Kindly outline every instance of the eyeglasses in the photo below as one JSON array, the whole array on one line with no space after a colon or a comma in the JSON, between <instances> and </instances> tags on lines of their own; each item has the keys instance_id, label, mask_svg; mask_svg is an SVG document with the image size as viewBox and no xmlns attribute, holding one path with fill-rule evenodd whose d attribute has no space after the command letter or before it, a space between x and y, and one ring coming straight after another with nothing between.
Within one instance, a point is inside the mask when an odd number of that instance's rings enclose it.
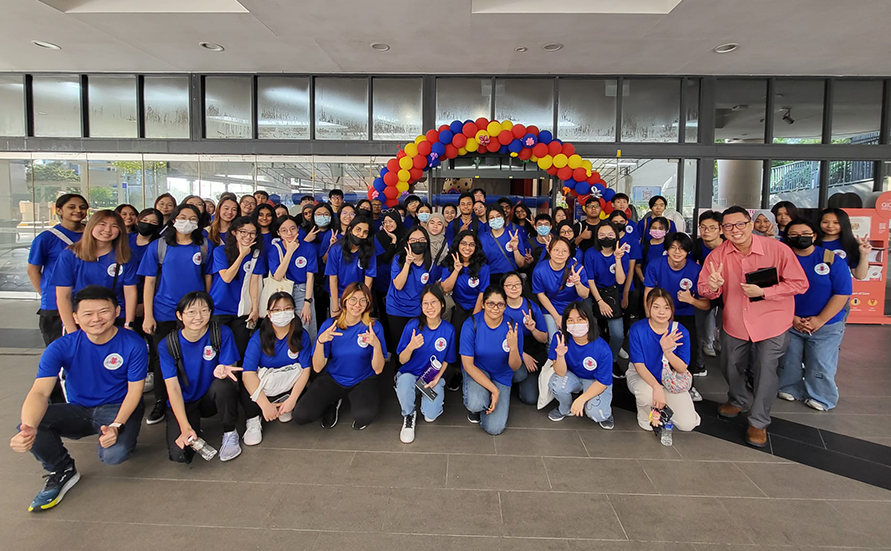
<instances>
[{"instance_id":1,"label":"eyeglasses","mask_svg":"<svg viewBox=\"0 0 891 551\"><path fill-rule=\"evenodd\" d=\"M726 232L732 231L735 228L739 230L744 230L751 221L743 221L745 222L740 222L733 224L732 223L728 224L724 224L720 227Z\"/></svg>"},{"instance_id":2,"label":"eyeglasses","mask_svg":"<svg viewBox=\"0 0 891 551\"><path fill-rule=\"evenodd\" d=\"M238 233L243 236L248 237L256 237L257 233L249 231L239 230Z\"/></svg>"},{"instance_id":3,"label":"eyeglasses","mask_svg":"<svg viewBox=\"0 0 891 551\"><path fill-rule=\"evenodd\" d=\"M269 309L268 312L270 313L274 313L290 311L294 311L294 308L290 307L283 307L285 308L273 309Z\"/></svg>"},{"instance_id":4,"label":"eyeglasses","mask_svg":"<svg viewBox=\"0 0 891 551\"><path fill-rule=\"evenodd\" d=\"M468 248L473 248L475 247L475 243L473 242L468 243L462 242L458 244L461 248L470 249Z\"/></svg>"},{"instance_id":5,"label":"eyeglasses","mask_svg":"<svg viewBox=\"0 0 891 551\"><path fill-rule=\"evenodd\" d=\"M188 316L193 317L201 315L210 315L210 310L206 308L198 310L192 309L183 311L182 314L184 316Z\"/></svg>"},{"instance_id":6,"label":"eyeglasses","mask_svg":"<svg viewBox=\"0 0 891 551\"><path fill-rule=\"evenodd\" d=\"M706 232L705 231L711 232L718 231L721 227L717 225L700 225L699 227L700 231Z\"/></svg>"},{"instance_id":7,"label":"eyeglasses","mask_svg":"<svg viewBox=\"0 0 891 551\"><path fill-rule=\"evenodd\" d=\"M499 302L487 301L484 304L486 308L488 308L494 310L500 310L505 308L507 303L503 302Z\"/></svg>"},{"instance_id":8,"label":"eyeglasses","mask_svg":"<svg viewBox=\"0 0 891 551\"><path fill-rule=\"evenodd\" d=\"M815 237L814 233L813 232L810 232L806 233L795 234L791 233L786 236L790 238L797 237Z\"/></svg>"},{"instance_id":9,"label":"eyeglasses","mask_svg":"<svg viewBox=\"0 0 891 551\"><path fill-rule=\"evenodd\" d=\"M423 238L415 238L413 239L409 239L408 242L409 244L416 243L420 243L425 242L427 241Z\"/></svg>"},{"instance_id":10,"label":"eyeglasses","mask_svg":"<svg viewBox=\"0 0 891 551\"><path fill-rule=\"evenodd\" d=\"M506 289L517 289L522 288L522 283L505 283L503 287Z\"/></svg>"},{"instance_id":11,"label":"eyeglasses","mask_svg":"<svg viewBox=\"0 0 891 551\"><path fill-rule=\"evenodd\" d=\"M354 306L358 305L364 307L368 306L368 300L365 298L350 297L346 302L349 306Z\"/></svg>"},{"instance_id":12,"label":"eyeglasses","mask_svg":"<svg viewBox=\"0 0 891 551\"><path fill-rule=\"evenodd\" d=\"M441 303L437 300L433 301L428 301L422 302L422 307L425 308L433 308L431 307L441 306Z\"/></svg>"}]
</instances>

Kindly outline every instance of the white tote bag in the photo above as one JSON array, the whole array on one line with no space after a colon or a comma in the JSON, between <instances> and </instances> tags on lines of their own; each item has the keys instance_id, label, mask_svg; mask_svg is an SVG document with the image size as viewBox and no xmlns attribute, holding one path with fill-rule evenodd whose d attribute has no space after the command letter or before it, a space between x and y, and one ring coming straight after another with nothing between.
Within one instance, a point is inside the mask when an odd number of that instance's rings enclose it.
<instances>
[{"instance_id":1,"label":"white tote bag","mask_svg":"<svg viewBox=\"0 0 891 551\"><path fill-rule=\"evenodd\" d=\"M280 281L275 280L270 271L270 275L265 278L261 281L260 301L259 310L261 318L265 318L267 314L267 306L269 297L278 292L286 292L293 295L294 282L285 277ZM283 255L282 250L274 243L281 240L275 239L272 245L278 252L280 263L283 262Z\"/></svg>"},{"instance_id":2,"label":"white tote bag","mask_svg":"<svg viewBox=\"0 0 891 551\"><path fill-rule=\"evenodd\" d=\"M538 382L539 388L539 396L537 406L538 410L544 409L555 398L549 389L549 383L551 379L555 374L552 360L548 359L541 369Z\"/></svg>"}]
</instances>

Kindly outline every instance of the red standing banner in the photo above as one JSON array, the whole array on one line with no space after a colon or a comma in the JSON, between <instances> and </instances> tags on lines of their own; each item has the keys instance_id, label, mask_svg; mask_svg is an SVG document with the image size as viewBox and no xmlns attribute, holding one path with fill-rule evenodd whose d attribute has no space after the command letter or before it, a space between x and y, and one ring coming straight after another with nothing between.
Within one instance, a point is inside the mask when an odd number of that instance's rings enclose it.
<instances>
[{"instance_id":1,"label":"red standing banner","mask_svg":"<svg viewBox=\"0 0 891 551\"><path fill-rule=\"evenodd\" d=\"M891 324L891 317L884 315L885 298L889 245L889 219L891 219L891 192L886 192L879 196L875 209L844 209L849 216L855 237L868 239L872 247L868 261L869 268L865 280L853 279L853 293L851 299L851 307L848 323L861 324Z\"/></svg>"}]
</instances>

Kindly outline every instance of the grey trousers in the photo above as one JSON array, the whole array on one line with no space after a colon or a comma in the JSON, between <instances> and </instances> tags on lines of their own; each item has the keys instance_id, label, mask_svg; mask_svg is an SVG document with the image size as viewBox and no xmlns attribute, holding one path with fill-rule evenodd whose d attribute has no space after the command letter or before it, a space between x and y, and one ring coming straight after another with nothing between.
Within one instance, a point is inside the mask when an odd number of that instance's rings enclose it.
<instances>
[{"instance_id":1,"label":"grey trousers","mask_svg":"<svg viewBox=\"0 0 891 551\"><path fill-rule=\"evenodd\" d=\"M778 364L784 353L789 339L788 332L766 340L758 342L737 339L724 332L721 335L722 348L721 359L721 368L725 379L729 386L728 393L728 403L749 412L748 423L755 428L766 429L771 421L770 412L772 405L776 398L779 384L778 375ZM754 397L747 387L745 373L751 358L751 370L754 376Z\"/></svg>"}]
</instances>

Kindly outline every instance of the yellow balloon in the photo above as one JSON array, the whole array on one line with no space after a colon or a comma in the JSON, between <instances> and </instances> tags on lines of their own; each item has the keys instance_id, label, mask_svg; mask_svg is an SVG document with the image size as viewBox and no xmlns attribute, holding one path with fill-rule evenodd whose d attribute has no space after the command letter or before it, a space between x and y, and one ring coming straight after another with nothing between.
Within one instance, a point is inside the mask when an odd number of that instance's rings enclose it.
<instances>
[{"instance_id":1,"label":"yellow balloon","mask_svg":"<svg viewBox=\"0 0 891 551\"><path fill-rule=\"evenodd\" d=\"M592 173L593 172L589 169L587 169L586 171L586 175L589 179L591 177Z\"/></svg>"},{"instance_id":2,"label":"yellow balloon","mask_svg":"<svg viewBox=\"0 0 891 551\"><path fill-rule=\"evenodd\" d=\"M487 130L479 130L475 136L475 140L478 142L482 142L481 138L487 138L491 136Z\"/></svg>"},{"instance_id":3,"label":"yellow balloon","mask_svg":"<svg viewBox=\"0 0 891 551\"><path fill-rule=\"evenodd\" d=\"M413 162L411 158L406 156L399 159L399 166L406 171L410 170L413 166ZM407 181L408 178L399 178Z\"/></svg>"},{"instance_id":4,"label":"yellow balloon","mask_svg":"<svg viewBox=\"0 0 891 551\"><path fill-rule=\"evenodd\" d=\"M479 146L479 142L475 139L469 139L466 143L465 148L467 152L474 152L478 150Z\"/></svg>"},{"instance_id":5,"label":"yellow balloon","mask_svg":"<svg viewBox=\"0 0 891 551\"><path fill-rule=\"evenodd\" d=\"M600 219L606 219L608 216L605 211L601 211L600 215Z\"/></svg>"},{"instance_id":6,"label":"yellow balloon","mask_svg":"<svg viewBox=\"0 0 891 551\"><path fill-rule=\"evenodd\" d=\"M535 155L533 155L530 157L530 161L533 162L537 163L538 159Z\"/></svg>"},{"instance_id":7,"label":"yellow balloon","mask_svg":"<svg viewBox=\"0 0 891 551\"><path fill-rule=\"evenodd\" d=\"M405 145L404 150L406 157L413 158L418 154L417 145L414 143L410 143Z\"/></svg>"},{"instance_id":8,"label":"yellow balloon","mask_svg":"<svg viewBox=\"0 0 891 551\"><path fill-rule=\"evenodd\" d=\"M515 152L511 152L510 155L512 157L518 157L518 153Z\"/></svg>"},{"instance_id":9,"label":"yellow balloon","mask_svg":"<svg viewBox=\"0 0 891 551\"><path fill-rule=\"evenodd\" d=\"M590 177L590 173L593 168L593 167L592 163L588 160L582 160L581 166L584 168Z\"/></svg>"},{"instance_id":10,"label":"yellow balloon","mask_svg":"<svg viewBox=\"0 0 891 551\"><path fill-rule=\"evenodd\" d=\"M465 148L459 148L458 150L458 154L461 156L465 155L467 153L467 149Z\"/></svg>"},{"instance_id":11,"label":"yellow balloon","mask_svg":"<svg viewBox=\"0 0 891 551\"><path fill-rule=\"evenodd\" d=\"M553 157L553 165L558 168L562 168L567 165L568 159L565 154L561 153Z\"/></svg>"},{"instance_id":12,"label":"yellow balloon","mask_svg":"<svg viewBox=\"0 0 891 551\"><path fill-rule=\"evenodd\" d=\"M398 170L397 177L400 182L406 182L410 179L410 174L409 170L406 169Z\"/></svg>"},{"instance_id":13,"label":"yellow balloon","mask_svg":"<svg viewBox=\"0 0 891 551\"><path fill-rule=\"evenodd\" d=\"M416 145L426 140L426 136L424 135L418 135L414 141L414 142Z\"/></svg>"},{"instance_id":14,"label":"yellow balloon","mask_svg":"<svg viewBox=\"0 0 891 551\"><path fill-rule=\"evenodd\" d=\"M404 192L408 190L409 186L408 182L406 181L399 181L396 186L397 190L400 192Z\"/></svg>"},{"instance_id":15,"label":"yellow balloon","mask_svg":"<svg viewBox=\"0 0 891 551\"><path fill-rule=\"evenodd\" d=\"M567 162L568 166L574 170L582 166L582 160L580 156L576 154L569 157Z\"/></svg>"},{"instance_id":16,"label":"yellow balloon","mask_svg":"<svg viewBox=\"0 0 891 551\"><path fill-rule=\"evenodd\" d=\"M487 129L489 136L497 136L501 133L502 129L501 124L497 121L493 121L488 124Z\"/></svg>"},{"instance_id":17,"label":"yellow balloon","mask_svg":"<svg viewBox=\"0 0 891 551\"><path fill-rule=\"evenodd\" d=\"M506 130L510 130L513 128L513 124L511 120L506 120L501 122L501 129L502 131Z\"/></svg>"},{"instance_id":18,"label":"yellow balloon","mask_svg":"<svg viewBox=\"0 0 891 551\"><path fill-rule=\"evenodd\" d=\"M538 159L537 164L542 170L546 170L550 168L553 164L553 159L549 154L544 157Z\"/></svg>"}]
</instances>

